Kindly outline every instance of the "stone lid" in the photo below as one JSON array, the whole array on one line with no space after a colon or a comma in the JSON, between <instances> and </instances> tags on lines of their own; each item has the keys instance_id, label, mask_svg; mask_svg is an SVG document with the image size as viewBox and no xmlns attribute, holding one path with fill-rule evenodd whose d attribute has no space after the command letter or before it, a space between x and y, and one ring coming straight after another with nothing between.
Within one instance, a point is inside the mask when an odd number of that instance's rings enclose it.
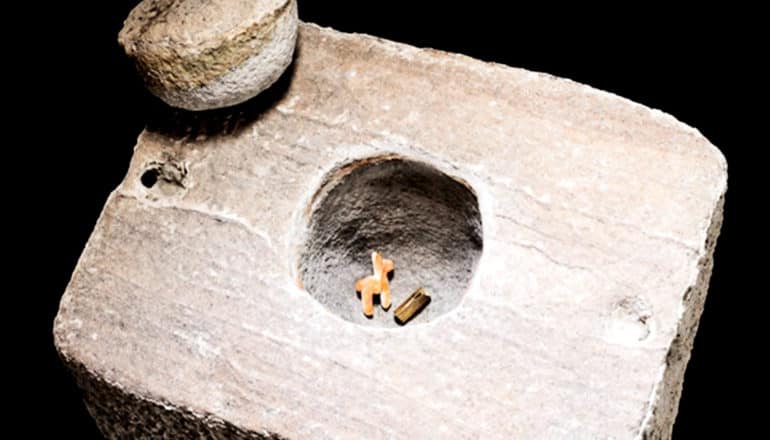
<instances>
[{"instance_id":1,"label":"stone lid","mask_svg":"<svg viewBox=\"0 0 770 440\"><path fill-rule=\"evenodd\" d=\"M180 56L195 56L206 50L216 49L252 36L263 27L268 26L290 5L291 0L262 0L258 1L240 0L149 0L141 3L129 14L119 35L119 42L130 56L141 56L140 51L162 52L171 48Z\"/></svg>"},{"instance_id":2,"label":"stone lid","mask_svg":"<svg viewBox=\"0 0 770 440\"><path fill-rule=\"evenodd\" d=\"M234 105L252 97L271 85L290 63L295 43L297 20L296 0L145 0L130 12L118 37L128 56L134 60L149 89L170 105L191 110L200 110Z\"/></svg>"}]
</instances>

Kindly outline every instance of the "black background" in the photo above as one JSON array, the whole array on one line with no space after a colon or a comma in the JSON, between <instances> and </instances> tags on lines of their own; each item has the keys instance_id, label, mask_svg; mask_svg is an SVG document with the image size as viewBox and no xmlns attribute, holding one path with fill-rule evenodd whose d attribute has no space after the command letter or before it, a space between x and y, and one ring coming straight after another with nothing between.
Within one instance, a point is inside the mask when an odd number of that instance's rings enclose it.
<instances>
[{"instance_id":1,"label":"black background","mask_svg":"<svg viewBox=\"0 0 770 440\"><path fill-rule=\"evenodd\" d=\"M759 34L744 16L732 16L724 10L699 10L677 15L666 8L647 6L624 11L604 10L582 15L553 6L544 11L509 10L508 1L497 6L478 1L477 5L418 2L426 10L417 10L414 2L326 1L300 1L300 18L345 31L367 33L418 46L463 53L481 59L570 78L670 113L707 136L727 157L730 175L725 221L716 252L716 262L706 306L687 373L678 419L674 430L675 438L695 438L699 434L734 429L733 434L747 432L752 421L743 395L755 386L749 375L751 361L746 355L753 332L744 311L759 305L746 299L754 288L746 282L745 220L751 216L747 201L752 198L747 169L759 145L767 143L747 132L758 112L745 104L756 99L759 71L748 63L767 54L753 49ZM59 362L52 343L51 330L60 297L109 192L123 179L136 139L157 100L147 93L115 40L124 18L137 1L106 1L97 5L69 4L52 12L51 38L43 47L31 42L32 58L44 50L47 58L32 60L44 65L29 75L38 87L30 134L46 137L48 144L32 147L36 179L26 179L23 190L45 194L45 200L32 203L45 223L34 234L36 274L26 287L35 294L35 316L42 320L34 326L35 365L44 370L35 376L32 399L41 428L54 426L58 437L98 438L98 434L80 399L76 386Z\"/></svg>"}]
</instances>

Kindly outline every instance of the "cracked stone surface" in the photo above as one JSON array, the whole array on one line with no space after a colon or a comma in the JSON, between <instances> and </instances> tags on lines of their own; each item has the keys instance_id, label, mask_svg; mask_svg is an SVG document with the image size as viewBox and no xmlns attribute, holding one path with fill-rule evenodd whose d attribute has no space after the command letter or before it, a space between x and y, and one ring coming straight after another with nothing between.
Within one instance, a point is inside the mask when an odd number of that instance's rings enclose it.
<instances>
[{"instance_id":1,"label":"cracked stone surface","mask_svg":"<svg viewBox=\"0 0 770 440\"><path fill-rule=\"evenodd\" d=\"M101 430L109 436L180 436L274 438L669 438L686 366L706 294L726 187L726 164L722 154L697 131L663 113L565 79L303 24L295 64L267 94L230 113L174 116L185 124L155 121L141 134L126 178L110 197L64 294L54 328L57 349L72 371ZM426 279L434 296L423 320L400 327L362 316L352 284L367 271L339 269L358 260L355 253L381 246L394 258L393 301L396 305ZM371 232L379 221L387 234Z\"/></svg>"}]
</instances>

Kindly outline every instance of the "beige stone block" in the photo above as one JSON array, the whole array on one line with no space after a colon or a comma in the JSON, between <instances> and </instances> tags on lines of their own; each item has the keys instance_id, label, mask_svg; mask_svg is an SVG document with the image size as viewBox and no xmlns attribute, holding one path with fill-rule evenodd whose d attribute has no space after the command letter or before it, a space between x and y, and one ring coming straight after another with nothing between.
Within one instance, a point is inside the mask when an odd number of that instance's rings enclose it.
<instances>
[{"instance_id":1,"label":"beige stone block","mask_svg":"<svg viewBox=\"0 0 770 440\"><path fill-rule=\"evenodd\" d=\"M108 435L291 438L669 438L685 370L708 285L726 186L726 163L721 153L694 129L661 112L569 80L304 24L294 66L273 90L247 106L192 127L153 126L141 134L126 178L109 198L63 298L55 326L56 346L76 377L99 427ZM354 288L355 280L372 274L371 251L393 260L392 307L365 318ZM399 327L392 310L420 286L430 292L432 302L408 324Z\"/></svg>"}]
</instances>

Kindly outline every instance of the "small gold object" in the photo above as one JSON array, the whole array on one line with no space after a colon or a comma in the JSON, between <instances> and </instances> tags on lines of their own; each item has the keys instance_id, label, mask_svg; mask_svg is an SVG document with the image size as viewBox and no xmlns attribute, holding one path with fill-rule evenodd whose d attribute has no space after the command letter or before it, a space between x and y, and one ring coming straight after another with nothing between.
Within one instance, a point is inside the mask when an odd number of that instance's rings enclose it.
<instances>
[{"instance_id":1,"label":"small gold object","mask_svg":"<svg viewBox=\"0 0 770 440\"><path fill-rule=\"evenodd\" d=\"M423 288L419 288L408 298L396 308L394 312L396 321L399 325L404 325L423 309L426 306L430 303L431 298L427 291Z\"/></svg>"}]
</instances>

